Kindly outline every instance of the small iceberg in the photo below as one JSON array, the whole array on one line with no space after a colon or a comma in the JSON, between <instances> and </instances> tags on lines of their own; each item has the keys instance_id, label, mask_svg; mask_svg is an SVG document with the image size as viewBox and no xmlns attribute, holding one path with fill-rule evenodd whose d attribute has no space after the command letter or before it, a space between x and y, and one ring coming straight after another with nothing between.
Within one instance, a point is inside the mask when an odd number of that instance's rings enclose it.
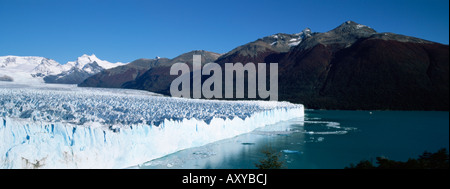
<instances>
[{"instance_id":1,"label":"small iceberg","mask_svg":"<svg viewBox=\"0 0 450 189\"><path fill-rule=\"evenodd\" d=\"M301 154L301 152L293 150L289 150L285 149L287 150L282 150L281 152L288 154Z\"/></svg>"}]
</instances>

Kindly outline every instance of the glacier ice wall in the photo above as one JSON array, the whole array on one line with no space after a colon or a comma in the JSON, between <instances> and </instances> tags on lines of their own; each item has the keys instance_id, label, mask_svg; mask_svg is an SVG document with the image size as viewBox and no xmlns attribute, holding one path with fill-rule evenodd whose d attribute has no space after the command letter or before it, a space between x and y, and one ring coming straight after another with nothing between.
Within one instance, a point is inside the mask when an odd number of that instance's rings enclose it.
<instances>
[{"instance_id":1,"label":"glacier ice wall","mask_svg":"<svg viewBox=\"0 0 450 189\"><path fill-rule=\"evenodd\" d=\"M275 109L256 113L244 120L240 118L228 119L213 118L209 124L201 120L193 119L184 119L180 121L166 120L158 127L150 125L137 125L121 129L119 133L100 125L80 126L36 122L32 123L11 118L0 118L0 134L2 142L0 149L0 168L124 168L139 164L184 149L204 145L216 141L236 136L273 123L298 117L303 115L303 108L294 109Z\"/></svg>"},{"instance_id":2,"label":"glacier ice wall","mask_svg":"<svg viewBox=\"0 0 450 189\"><path fill-rule=\"evenodd\" d=\"M253 101L239 102L196 100L149 96L140 92L120 90L78 89L50 90L46 89L2 88L0 92L0 168L124 168L140 164L186 148L201 146L209 143L243 134L258 128L278 122L304 116L303 106L282 102L265 102Z\"/></svg>"}]
</instances>

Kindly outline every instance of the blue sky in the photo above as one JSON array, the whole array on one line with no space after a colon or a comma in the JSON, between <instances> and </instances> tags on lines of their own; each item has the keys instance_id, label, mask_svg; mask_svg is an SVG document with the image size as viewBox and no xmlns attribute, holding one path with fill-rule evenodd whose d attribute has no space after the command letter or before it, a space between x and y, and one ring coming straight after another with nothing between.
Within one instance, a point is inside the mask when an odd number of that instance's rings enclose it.
<instances>
[{"instance_id":1,"label":"blue sky","mask_svg":"<svg viewBox=\"0 0 450 189\"><path fill-rule=\"evenodd\" d=\"M172 58L185 52L202 49L222 53L227 52L238 46L275 33L296 33L308 27L314 32L326 32L349 20L372 27L379 32L392 32L421 38L445 44L449 44L449 0L443 0L291 0L228 0L224 1L200 0L167 0L161 1L139 0L0 0L0 55L41 56L53 59L61 63L74 60L83 54L96 54L98 58L114 62L129 62L139 58L152 58L156 56Z\"/></svg>"}]
</instances>

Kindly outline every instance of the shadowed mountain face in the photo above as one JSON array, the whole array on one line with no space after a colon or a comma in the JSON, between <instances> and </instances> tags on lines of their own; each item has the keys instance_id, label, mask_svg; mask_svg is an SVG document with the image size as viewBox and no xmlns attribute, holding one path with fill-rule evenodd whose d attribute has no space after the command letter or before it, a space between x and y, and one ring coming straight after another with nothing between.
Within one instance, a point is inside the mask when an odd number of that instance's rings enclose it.
<instances>
[{"instance_id":1,"label":"shadowed mountain face","mask_svg":"<svg viewBox=\"0 0 450 189\"><path fill-rule=\"evenodd\" d=\"M382 110L449 110L449 46L436 43L412 37L389 33L378 33L370 27L349 21L328 32L322 33L313 33L308 28L297 34L277 34L263 38L236 48L220 57L217 53L209 57L207 52L202 54L202 64L214 61L223 67L225 63L279 63L279 100L305 104L306 108L321 109ZM168 95L171 82L178 76L169 76L170 65L176 61L168 61L163 64L152 68L132 81L123 84L122 87L147 90ZM186 62L192 65L192 52L179 57L183 57L180 62Z\"/></svg>"},{"instance_id":2,"label":"shadowed mountain face","mask_svg":"<svg viewBox=\"0 0 450 189\"><path fill-rule=\"evenodd\" d=\"M97 62L92 62L94 63L87 64L81 69L77 67L74 67L69 70L59 74L55 75L50 75L43 78L46 83L51 83L72 84L78 84L93 75L93 73L97 73L100 72L105 69L98 65ZM89 70L89 72L88 72L84 70Z\"/></svg>"},{"instance_id":3,"label":"shadowed mountain face","mask_svg":"<svg viewBox=\"0 0 450 189\"><path fill-rule=\"evenodd\" d=\"M121 88L124 83L131 81L133 81L144 73L151 68L156 66L160 64L163 64L169 61L169 59L163 58L158 58L154 59L139 59L132 62L123 66L121 66L103 71L88 78L77 86L84 87L93 87L114 88Z\"/></svg>"},{"instance_id":4,"label":"shadowed mountain face","mask_svg":"<svg viewBox=\"0 0 450 189\"><path fill-rule=\"evenodd\" d=\"M80 69L76 68L72 68L72 69L68 71L57 75L53 75L47 76L43 78L46 83L51 83L70 84L77 84L86 79L87 78L89 78L92 74L87 73ZM96 69L96 71L101 71L101 69Z\"/></svg>"},{"instance_id":5,"label":"shadowed mountain face","mask_svg":"<svg viewBox=\"0 0 450 189\"><path fill-rule=\"evenodd\" d=\"M123 84L124 88L145 90L152 91L167 95L170 95L170 85L175 78L179 77L170 75L170 69L173 64L178 63L185 63L189 65L192 71L193 55L201 55L202 59L201 58L202 65L213 62L220 56L220 54L206 51L202 50L196 50L183 54L155 67L153 67L134 80Z\"/></svg>"},{"instance_id":6,"label":"shadowed mountain face","mask_svg":"<svg viewBox=\"0 0 450 189\"><path fill-rule=\"evenodd\" d=\"M332 46L317 45L311 49L305 50L296 49L286 55L280 62L280 89L280 99L304 104L311 108L344 109L376 109L425 110L448 110L448 99L449 95L448 80L448 46L439 44L403 42L398 41L367 38L359 41L348 48L338 49Z\"/></svg>"}]
</instances>

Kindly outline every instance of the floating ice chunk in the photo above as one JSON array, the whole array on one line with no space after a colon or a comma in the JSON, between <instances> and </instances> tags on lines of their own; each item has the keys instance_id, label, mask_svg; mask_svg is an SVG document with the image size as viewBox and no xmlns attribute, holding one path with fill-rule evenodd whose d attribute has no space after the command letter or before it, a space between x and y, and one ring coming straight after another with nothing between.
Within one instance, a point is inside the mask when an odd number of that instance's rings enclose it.
<instances>
[{"instance_id":1,"label":"floating ice chunk","mask_svg":"<svg viewBox=\"0 0 450 189\"><path fill-rule=\"evenodd\" d=\"M291 150L285 149L287 150L282 150L281 152L288 154L300 154L300 152L299 151Z\"/></svg>"},{"instance_id":2,"label":"floating ice chunk","mask_svg":"<svg viewBox=\"0 0 450 189\"><path fill-rule=\"evenodd\" d=\"M346 134L349 132L347 131L338 131L322 132L306 131L305 134L316 135L341 135Z\"/></svg>"},{"instance_id":3,"label":"floating ice chunk","mask_svg":"<svg viewBox=\"0 0 450 189\"><path fill-rule=\"evenodd\" d=\"M328 122L326 126L329 127L338 129L342 128L340 126L340 123L336 122Z\"/></svg>"}]
</instances>

